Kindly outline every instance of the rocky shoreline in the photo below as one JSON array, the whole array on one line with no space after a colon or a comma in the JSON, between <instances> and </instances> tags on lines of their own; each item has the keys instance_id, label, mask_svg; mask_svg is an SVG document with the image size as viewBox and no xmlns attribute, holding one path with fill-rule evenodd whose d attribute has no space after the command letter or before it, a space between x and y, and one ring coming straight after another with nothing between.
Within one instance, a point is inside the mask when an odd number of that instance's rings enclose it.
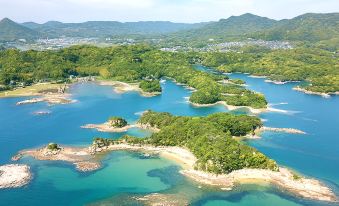
<instances>
[{"instance_id":1,"label":"rocky shoreline","mask_svg":"<svg viewBox=\"0 0 339 206\"><path fill-rule=\"evenodd\" d=\"M196 107L207 107L214 106L220 104L225 106L230 111L239 109L244 108L248 109L251 113L255 114L259 114L268 111L268 109L266 108L257 109L247 106L237 106L229 105L224 101L218 101L218 102L210 104L201 104L190 102L189 103Z\"/></svg>"},{"instance_id":2,"label":"rocky shoreline","mask_svg":"<svg viewBox=\"0 0 339 206\"><path fill-rule=\"evenodd\" d=\"M119 128L121 127L112 127L110 123L108 122L106 122L102 124L87 124L83 126L81 126L81 128L88 129L96 129L97 131L104 132L117 132L117 133L121 132L125 132L129 129L135 127L135 125L129 125Z\"/></svg>"},{"instance_id":3,"label":"rocky shoreline","mask_svg":"<svg viewBox=\"0 0 339 206\"><path fill-rule=\"evenodd\" d=\"M337 92L330 93L316 92L315 92L304 89L298 86L296 87L294 87L293 90L305 93L306 94L314 95L318 95L323 97L326 98L330 98L332 94L333 95L339 95L339 94L338 90Z\"/></svg>"},{"instance_id":4,"label":"rocky shoreline","mask_svg":"<svg viewBox=\"0 0 339 206\"><path fill-rule=\"evenodd\" d=\"M237 184L252 182L267 182L289 192L294 195L313 200L326 201L333 202L338 200L332 190L319 181L314 179L303 177L296 174L285 168L280 167L279 171L274 171L262 169L243 169L232 172L228 174L218 175L201 171L195 170L194 166L197 159L190 151L184 148L176 147L157 147L149 145L132 145L124 143L117 144L114 144L100 148L94 146L94 145L87 148L80 148L64 147L60 150L51 152L51 151L45 148L36 149L19 152L19 157L28 155L40 160L61 160L73 163L79 171L92 171L100 168L100 162L95 158L95 154L105 152L122 150L146 152L156 153L165 158L170 159L182 165L183 170L179 171L184 175L191 179L200 183L219 187L223 190L231 190Z\"/></svg>"},{"instance_id":5,"label":"rocky shoreline","mask_svg":"<svg viewBox=\"0 0 339 206\"><path fill-rule=\"evenodd\" d=\"M71 95L69 94L63 94L55 93L57 94L50 93L52 94L45 94L40 97L30 99L17 102L16 105L34 104L35 103L41 102L45 102L49 104L49 105L62 104L67 104L74 103L77 101L70 98Z\"/></svg>"},{"instance_id":6,"label":"rocky shoreline","mask_svg":"<svg viewBox=\"0 0 339 206\"><path fill-rule=\"evenodd\" d=\"M262 127L261 126L260 131L265 131L280 132L288 133L293 134L307 134L307 133L301 130L296 129L292 128L281 128L265 127L266 126Z\"/></svg>"},{"instance_id":7,"label":"rocky shoreline","mask_svg":"<svg viewBox=\"0 0 339 206\"><path fill-rule=\"evenodd\" d=\"M81 126L81 128L90 129L96 129L97 131L104 132L115 132L119 133L121 132L125 132L132 128L141 128L139 129L149 130L153 132L157 132L160 130L157 128L151 127L150 125L138 124L134 124L125 126L120 128L118 127L112 127L110 123L108 122L104 122L106 123L98 124L88 124Z\"/></svg>"},{"instance_id":8,"label":"rocky shoreline","mask_svg":"<svg viewBox=\"0 0 339 206\"><path fill-rule=\"evenodd\" d=\"M32 178L32 177L29 166L21 164L6 164L8 165L4 165L0 166L0 189L9 188L14 188L21 187L29 183L29 182Z\"/></svg>"},{"instance_id":9,"label":"rocky shoreline","mask_svg":"<svg viewBox=\"0 0 339 206\"><path fill-rule=\"evenodd\" d=\"M289 83L296 83L301 81L279 81L267 79L268 80L264 80L266 81L264 82L271 83L278 85L283 85Z\"/></svg>"},{"instance_id":10,"label":"rocky shoreline","mask_svg":"<svg viewBox=\"0 0 339 206\"><path fill-rule=\"evenodd\" d=\"M149 93L151 92L145 92L139 87L139 83L127 83L118 81L100 80L96 80L97 84L104 86L113 86L114 90L114 92L119 93L119 94L134 91L139 92L141 96L146 97L153 97L161 94L161 92L155 92Z\"/></svg>"}]
</instances>

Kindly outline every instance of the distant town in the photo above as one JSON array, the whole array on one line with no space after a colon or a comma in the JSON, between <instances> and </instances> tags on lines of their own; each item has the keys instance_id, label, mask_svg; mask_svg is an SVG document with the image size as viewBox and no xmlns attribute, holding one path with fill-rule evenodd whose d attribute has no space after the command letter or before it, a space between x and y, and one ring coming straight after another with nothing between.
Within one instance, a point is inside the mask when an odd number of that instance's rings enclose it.
<instances>
[{"instance_id":1,"label":"distant town","mask_svg":"<svg viewBox=\"0 0 339 206\"><path fill-rule=\"evenodd\" d=\"M34 42L27 42L24 38L17 41L4 42L2 45L5 48L16 48L23 51L32 49L40 51L47 50L55 50L69 47L75 45L95 45L101 47L116 45L133 45L141 42L142 41L147 41L153 43L158 43L163 40L161 39L138 40L130 38L94 38L72 37L62 37L58 38L53 38L39 39ZM262 40L248 39L244 41L235 41L211 44L201 48L186 46L179 45L171 47L165 47L161 48L162 51L173 52L185 51L206 52L225 52L238 51L238 49L247 46L254 46L263 47L274 50L279 49L292 49L293 45L287 41L268 41ZM209 42L213 42L214 40L210 38Z\"/></svg>"}]
</instances>

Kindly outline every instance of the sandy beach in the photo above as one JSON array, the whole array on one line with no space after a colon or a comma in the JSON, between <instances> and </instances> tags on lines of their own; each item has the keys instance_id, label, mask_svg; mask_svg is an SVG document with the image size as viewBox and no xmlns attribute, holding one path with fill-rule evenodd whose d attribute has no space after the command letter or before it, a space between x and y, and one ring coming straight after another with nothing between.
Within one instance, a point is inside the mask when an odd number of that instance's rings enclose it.
<instances>
[{"instance_id":1,"label":"sandy beach","mask_svg":"<svg viewBox=\"0 0 339 206\"><path fill-rule=\"evenodd\" d=\"M30 167L26 165L20 164L6 164L8 165L4 165L0 166L0 189L7 188L12 188L21 187L27 184L28 184L32 177L31 173L30 172Z\"/></svg>"},{"instance_id":2,"label":"sandy beach","mask_svg":"<svg viewBox=\"0 0 339 206\"><path fill-rule=\"evenodd\" d=\"M231 111L234 110L244 108L248 109L251 113L255 114L259 114L267 111L267 108L256 109L248 106L237 106L229 105L224 101L218 101L218 102L211 104L200 104L189 102L191 104L196 107L207 107L214 106L220 104L224 105L227 109Z\"/></svg>"},{"instance_id":3,"label":"sandy beach","mask_svg":"<svg viewBox=\"0 0 339 206\"><path fill-rule=\"evenodd\" d=\"M148 93L150 92L145 92L139 87L139 83L127 83L118 81L102 80L98 80L96 81L99 85L108 86L113 86L115 92L118 93L124 93L134 91L138 92L141 96L146 97L151 97L156 96L161 94L161 92L156 92Z\"/></svg>"},{"instance_id":4,"label":"sandy beach","mask_svg":"<svg viewBox=\"0 0 339 206\"><path fill-rule=\"evenodd\" d=\"M20 157L28 155L40 160L61 160L70 162L74 164L79 171L91 171L100 168L100 162L95 158L95 154L111 151L125 150L132 151L137 151L149 153L156 153L163 157L174 161L181 165L183 169L180 172L189 178L200 183L219 187L223 190L230 190L238 184L252 182L250 183L262 182L266 182L274 185L288 192L293 195L309 199L323 201L337 201L336 197L332 190L319 181L314 179L304 177L297 175L288 169L280 167L279 172L262 169L243 169L232 172L228 174L217 175L210 173L195 170L194 166L197 159L190 151L184 148L176 147L156 147L149 145L133 145L122 143L99 148L93 146L81 148L63 147L61 150L53 152L49 151L45 148L21 151L16 157Z\"/></svg>"}]
</instances>

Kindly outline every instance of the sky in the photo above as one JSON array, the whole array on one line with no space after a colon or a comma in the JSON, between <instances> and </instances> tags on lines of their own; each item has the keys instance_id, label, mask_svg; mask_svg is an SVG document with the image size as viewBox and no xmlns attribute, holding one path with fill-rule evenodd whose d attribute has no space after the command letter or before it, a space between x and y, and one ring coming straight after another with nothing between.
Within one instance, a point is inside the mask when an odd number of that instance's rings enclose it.
<instances>
[{"instance_id":1,"label":"sky","mask_svg":"<svg viewBox=\"0 0 339 206\"><path fill-rule=\"evenodd\" d=\"M80 22L97 20L104 21L120 21L124 22L137 21L167 21L193 23L198 22L214 21L234 15L240 15L246 13L251 13L279 20L279 19L292 18L299 15L310 12L317 13L322 13L339 12L339 0L0 0L0 19L7 17L18 22L22 22L33 21L39 23L43 23L47 21L53 20L65 22Z\"/></svg>"}]
</instances>

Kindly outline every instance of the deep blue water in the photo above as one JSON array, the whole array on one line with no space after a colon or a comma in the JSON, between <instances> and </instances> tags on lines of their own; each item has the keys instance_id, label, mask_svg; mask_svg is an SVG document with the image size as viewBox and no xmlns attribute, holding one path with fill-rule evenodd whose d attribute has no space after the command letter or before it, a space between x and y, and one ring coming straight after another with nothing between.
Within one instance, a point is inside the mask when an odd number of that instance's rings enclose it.
<instances>
[{"instance_id":1,"label":"deep blue water","mask_svg":"<svg viewBox=\"0 0 339 206\"><path fill-rule=\"evenodd\" d=\"M154 192L184 194L195 205L328 205L322 203L303 200L284 193L273 187L250 185L239 186L234 192L222 192L212 188L200 188L194 183L186 179L177 172L180 168L173 162L157 157L145 158L138 153L124 152L114 152L103 158L104 167L98 171L87 173L79 173L69 163L38 161L26 157L20 162L30 164L35 177L30 184L22 188L0 190L0 204L11 205L82 205L95 202L121 205L124 195L146 194ZM15 103L26 98L14 98L0 99L0 164L11 163L10 159L18 150L40 146L50 142L56 142L61 144L84 145L91 143L93 137L118 137L126 133L104 133L80 128L84 124L105 122L109 116L122 116L131 123L139 118L140 112L150 109L157 111L166 111L178 115L205 115L216 112L227 111L222 105L208 108L197 108L188 104L185 98L190 95L190 91L167 80L163 86L163 95L150 98L141 97L137 92L121 94L114 93L111 86L101 86L91 83L74 85L71 89L74 98L78 100L76 104L48 106L43 103L31 105L16 106ZM265 94L272 107L289 111L285 113L264 113L259 116L265 120L265 126L280 127L290 127L306 131L308 135L297 135L265 132L262 139L247 142L273 159L277 160L279 164L292 168L303 174L321 179L336 189L339 182L339 127L339 97L334 97L327 99L317 96L307 95L291 89L296 84L276 85L264 82L264 79L254 79L242 74L232 74L231 77L244 79L251 89ZM132 135L143 136L150 135L147 131L134 129L127 132ZM49 110L51 114L43 116L36 116L31 113L41 110Z\"/></svg>"}]
</instances>

